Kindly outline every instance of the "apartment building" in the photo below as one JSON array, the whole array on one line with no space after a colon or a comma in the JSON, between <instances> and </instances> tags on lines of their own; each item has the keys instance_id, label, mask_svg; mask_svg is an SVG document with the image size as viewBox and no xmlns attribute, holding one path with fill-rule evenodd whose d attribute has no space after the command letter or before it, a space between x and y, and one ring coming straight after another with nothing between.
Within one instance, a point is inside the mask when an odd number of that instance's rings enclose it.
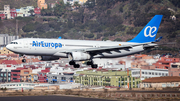
<instances>
[{"instance_id":1,"label":"apartment building","mask_svg":"<svg viewBox=\"0 0 180 101\"><path fill-rule=\"evenodd\" d=\"M19 39L19 36L10 36L7 34L0 34L0 46L5 46L10 43L10 42L14 40Z\"/></svg>"},{"instance_id":2,"label":"apartment building","mask_svg":"<svg viewBox=\"0 0 180 101\"><path fill-rule=\"evenodd\" d=\"M15 19L13 18L17 17L17 13L15 7L14 9L10 9L11 19Z\"/></svg>"},{"instance_id":3,"label":"apartment building","mask_svg":"<svg viewBox=\"0 0 180 101\"><path fill-rule=\"evenodd\" d=\"M4 5L4 13L6 18L9 19L11 18L10 9L10 5Z\"/></svg>"},{"instance_id":4,"label":"apartment building","mask_svg":"<svg viewBox=\"0 0 180 101\"><path fill-rule=\"evenodd\" d=\"M11 72L7 70L2 70L1 68L0 73L0 83L5 82L11 82Z\"/></svg>"},{"instance_id":5,"label":"apartment building","mask_svg":"<svg viewBox=\"0 0 180 101\"><path fill-rule=\"evenodd\" d=\"M180 62L180 59L178 58L171 58L161 57L157 62L152 65L155 65L155 68L160 69L166 69L170 68L172 62L173 63Z\"/></svg>"},{"instance_id":6,"label":"apartment building","mask_svg":"<svg viewBox=\"0 0 180 101\"><path fill-rule=\"evenodd\" d=\"M65 73L65 75L63 75L55 73L48 73L47 76L48 83L55 83L68 82L73 82L73 74L75 73Z\"/></svg>"},{"instance_id":7,"label":"apartment building","mask_svg":"<svg viewBox=\"0 0 180 101\"><path fill-rule=\"evenodd\" d=\"M29 82L38 82L38 78L37 74L31 73L29 76Z\"/></svg>"},{"instance_id":8,"label":"apartment building","mask_svg":"<svg viewBox=\"0 0 180 101\"><path fill-rule=\"evenodd\" d=\"M101 70L89 70L76 72L76 74L77 74L79 75L75 75L74 78L76 83L80 83L84 85L95 86L113 86L127 88L137 88L139 87L139 83L141 82L140 78L134 77L132 77L131 72L132 71L126 72L128 71L121 71L107 70L103 69Z\"/></svg>"},{"instance_id":9,"label":"apartment building","mask_svg":"<svg viewBox=\"0 0 180 101\"><path fill-rule=\"evenodd\" d=\"M67 3L67 2L71 4L72 5L74 5L75 2L78 2L79 4L79 0L63 0L66 5Z\"/></svg>"},{"instance_id":10,"label":"apartment building","mask_svg":"<svg viewBox=\"0 0 180 101\"><path fill-rule=\"evenodd\" d=\"M29 75L32 73L32 69L30 68L26 69L22 68L18 68L14 70L11 70L11 81L14 82L28 82Z\"/></svg>"},{"instance_id":11,"label":"apartment building","mask_svg":"<svg viewBox=\"0 0 180 101\"><path fill-rule=\"evenodd\" d=\"M38 15L39 14L41 14L41 10L38 6L37 8L34 8L34 13Z\"/></svg>"},{"instance_id":12,"label":"apartment building","mask_svg":"<svg viewBox=\"0 0 180 101\"><path fill-rule=\"evenodd\" d=\"M0 10L0 20L1 20L5 19L5 15L3 13L2 14Z\"/></svg>"},{"instance_id":13,"label":"apartment building","mask_svg":"<svg viewBox=\"0 0 180 101\"><path fill-rule=\"evenodd\" d=\"M50 71L49 68L44 69L46 70L41 70L41 72L38 72L37 77L38 75L38 82L42 83L46 83L47 81L47 73Z\"/></svg>"},{"instance_id":14,"label":"apartment building","mask_svg":"<svg viewBox=\"0 0 180 101\"><path fill-rule=\"evenodd\" d=\"M171 65L169 69L168 67L169 75L170 76L180 76L180 62L176 63L171 63Z\"/></svg>"},{"instance_id":15,"label":"apartment building","mask_svg":"<svg viewBox=\"0 0 180 101\"><path fill-rule=\"evenodd\" d=\"M12 54L14 53L10 51L5 47L1 47L0 50L0 54Z\"/></svg>"},{"instance_id":16,"label":"apartment building","mask_svg":"<svg viewBox=\"0 0 180 101\"><path fill-rule=\"evenodd\" d=\"M141 79L142 80L146 79L146 78L161 77L168 76L169 74L167 69L133 69L131 70L132 76L132 77L136 77Z\"/></svg>"},{"instance_id":17,"label":"apartment building","mask_svg":"<svg viewBox=\"0 0 180 101\"><path fill-rule=\"evenodd\" d=\"M37 4L40 9L47 9L47 5L45 1L46 0L38 0L37 3Z\"/></svg>"},{"instance_id":18,"label":"apartment building","mask_svg":"<svg viewBox=\"0 0 180 101\"><path fill-rule=\"evenodd\" d=\"M31 15L30 10L33 10L34 12L34 7L32 6L28 6L26 7L21 7L20 9L16 9L17 15L17 17L26 17Z\"/></svg>"},{"instance_id":19,"label":"apartment building","mask_svg":"<svg viewBox=\"0 0 180 101\"><path fill-rule=\"evenodd\" d=\"M140 82L140 88L159 88L172 87L170 88L174 87L178 87L180 84L180 77L174 76L169 76L165 77L156 77L143 80L141 84Z\"/></svg>"}]
</instances>

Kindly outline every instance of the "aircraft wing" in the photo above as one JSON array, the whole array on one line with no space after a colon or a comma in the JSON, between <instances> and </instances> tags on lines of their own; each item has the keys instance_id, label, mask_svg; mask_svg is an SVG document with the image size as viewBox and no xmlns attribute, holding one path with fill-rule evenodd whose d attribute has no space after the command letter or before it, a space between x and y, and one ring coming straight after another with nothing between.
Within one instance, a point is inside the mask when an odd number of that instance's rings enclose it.
<instances>
[{"instance_id":1,"label":"aircraft wing","mask_svg":"<svg viewBox=\"0 0 180 101\"><path fill-rule=\"evenodd\" d=\"M119 46L115 46L101 47L90 48L80 49L72 49L57 51L63 53L79 52L90 52L88 53L96 52L94 53L98 52L102 52L113 51L124 49L129 49L134 47L137 46L143 45L144 48L145 46L145 48L157 46L157 44L147 43L139 43L135 44L125 45Z\"/></svg>"}]
</instances>

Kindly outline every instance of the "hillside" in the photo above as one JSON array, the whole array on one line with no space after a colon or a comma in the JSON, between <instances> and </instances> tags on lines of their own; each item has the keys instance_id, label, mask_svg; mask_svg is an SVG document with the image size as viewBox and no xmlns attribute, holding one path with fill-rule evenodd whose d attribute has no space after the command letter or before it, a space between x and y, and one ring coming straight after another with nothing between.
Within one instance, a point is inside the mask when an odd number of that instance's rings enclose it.
<instances>
[{"instance_id":1,"label":"hillside","mask_svg":"<svg viewBox=\"0 0 180 101\"><path fill-rule=\"evenodd\" d=\"M10 8L14 8L19 9L20 7L31 6L37 7L37 1L39 0L0 0L0 10L3 10L4 9L4 5L10 5ZM47 3L55 3L57 1L63 1L61 0L46 0Z\"/></svg>"},{"instance_id":2,"label":"hillside","mask_svg":"<svg viewBox=\"0 0 180 101\"><path fill-rule=\"evenodd\" d=\"M65 4L59 0L60 3L53 9L41 10L41 17L33 17L23 18L17 17L16 19L0 21L0 33L8 33L12 35L16 35L15 31L16 21L14 20L18 20L18 24L19 36L24 37L35 37L56 38L62 35L62 38L75 39L101 40L127 41L135 37L140 31L150 20L154 15L159 14L163 14L163 19L159 29L157 37L162 36L164 37L160 43L166 43L173 42L173 44L162 46L157 50L166 50L166 52L172 52L178 53L180 46L180 1L176 0L116 0L96 0L96 3L94 2L95 0L90 0L83 6L76 5L77 9L71 11L70 6ZM36 6L37 0L23 0L20 2L21 0L0 0L0 8L2 4L8 3L8 1L15 1L20 3L12 6L13 7L17 7L26 6L30 4ZM176 20L172 20L170 16L174 15L176 18ZM57 0L45 0L48 2L54 2Z\"/></svg>"}]
</instances>

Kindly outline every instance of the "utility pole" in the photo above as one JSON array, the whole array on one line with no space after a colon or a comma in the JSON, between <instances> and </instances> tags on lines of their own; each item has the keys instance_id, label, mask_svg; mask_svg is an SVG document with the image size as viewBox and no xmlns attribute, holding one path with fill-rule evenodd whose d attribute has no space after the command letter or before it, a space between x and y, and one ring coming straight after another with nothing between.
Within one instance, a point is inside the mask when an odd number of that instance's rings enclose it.
<instances>
[{"instance_id":1,"label":"utility pole","mask_svg":"<svg viewBox=\"0 0 180 101\"><path fill-rule=\"evenodd\" d=\"M127 85L129 89L129 69L127 67Z\"/></svg>"},{"instance_id":2,"label":"utility pole","mask_svg":"<svg viewBox=\"0 0 180 101\"><path fill-rule=\"evenodd\" d=\"M18 32L18 20L16 18L16 38L17 40Z\"/></svg>"}]
</instances>

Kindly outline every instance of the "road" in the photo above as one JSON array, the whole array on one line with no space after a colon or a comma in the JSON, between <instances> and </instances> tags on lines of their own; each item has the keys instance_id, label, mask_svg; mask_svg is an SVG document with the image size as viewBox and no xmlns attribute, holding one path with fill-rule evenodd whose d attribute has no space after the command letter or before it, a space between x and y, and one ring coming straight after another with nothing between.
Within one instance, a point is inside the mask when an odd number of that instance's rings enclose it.
<instances>
[{"instance_id":1,"label":"road","mask_svg":"<svg viewBox=\"0 0 180 101\"><path fill-rule=\"evenodd\" d=\"M51 95L49 96L23 96L9 97L0 97L0 101L115 101L113 100L109 100L101 99L87 98L79 97L65 96L61 96Z\"/></svg>"}]
</instances>

